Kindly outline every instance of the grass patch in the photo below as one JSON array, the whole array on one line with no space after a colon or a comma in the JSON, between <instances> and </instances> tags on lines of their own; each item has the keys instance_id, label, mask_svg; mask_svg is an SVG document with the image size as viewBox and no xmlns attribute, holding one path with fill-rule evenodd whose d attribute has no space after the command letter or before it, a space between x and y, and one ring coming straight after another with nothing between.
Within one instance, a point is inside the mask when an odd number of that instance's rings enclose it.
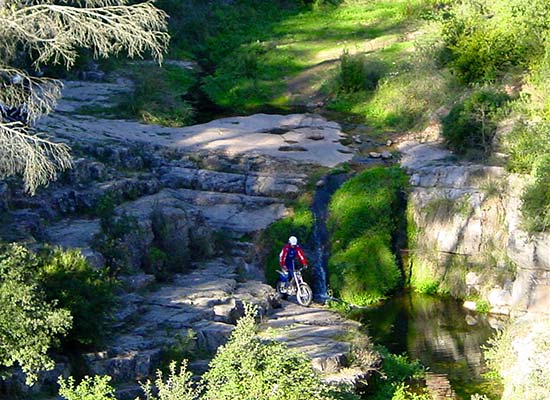
<instances>
[{"instance_id":1,"label":"grass patch","mask_svg":"<svg viewBox=\"0 0 550 400\"><path fill-rule=\"evenodd\" d=\"M421 128L428 123L432 113L455 97L455 81L451 74L438 66L437 55L441 47L437 40L428 35L424 42L400 41L388 45L364 57L366 69L363 75L376 77L376 85L365 86L353 91L344 91L332 89L333 99L328 108L338 111L351 113L362 118L378 131L389 131ZM343 68L345 59L341 59L341 75L335 80L340 82L345 71ZM436 91L440 96L433 96Z\"/></svg>"},{"instance_id":2,"label":"grass patch","mask_svg":"<svg viewBox=\"0 0 550 400\"><path fill-rule=\"evenodd\" d=\"M286 106L291 99L286 93L288 80L320 63L336 61L345 49L356 49L360 52L370 51L370 41L386 37L399 38L421 14L431 7L431 1L425 0L368 1L362 0L305 2L296 0L278 0L274 1L244 0L230 3L218 2L162 0L157 4L170 14L170 29L172 36L170 56L191 58L197 61L205 74L201 88L214 103L237 112L252 111L264 105ZM394 48L383 52L403 51L407 45L398 45Z\"/></svg>"},{"instance_id":3,"label":"grass patch","mask_svg":"<svg viewBox=\"0 0 550 400\"><path fill-rule=\"evenodd\" d=\"M332 255L329 260L329 281L332 288L344 301L358 305L368 305L380 300L390 291L396 287L400 279L400 274L392 247L392 239L396 232L401 217L396 210L402 209L401 192L406 185L407 178L404 172L396 167L387 168L376 167L365 171L347 182L334 194L329 206L328 228L331 234L331 243Z\"/></svg>"},{"instance_id":4,"label":"grass patch","mask_svg":"<svg viewBox=\"0 0 550 400\"><path fill-rule=\"evenodd\" d=\"M197 78L191 71L175 66L166 65L162 67L152 64L135 63L137 64L129 64L124 74L134 82L135 86L132 94L114 99L117 105L110 107L83 107L78 111L86 114L99 115L110 118L136 119L144 123L173 127L185 126L192 123L195 112L191 104L185 98L189 90L194 84Z\"/></svg>"}]
</instances>

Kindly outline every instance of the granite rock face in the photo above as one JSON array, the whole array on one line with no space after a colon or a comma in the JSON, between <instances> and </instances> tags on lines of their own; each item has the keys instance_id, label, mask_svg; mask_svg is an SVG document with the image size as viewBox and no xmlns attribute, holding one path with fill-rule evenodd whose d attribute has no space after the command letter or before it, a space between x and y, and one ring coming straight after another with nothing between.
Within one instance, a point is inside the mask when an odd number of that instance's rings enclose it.
<instances>
[{"instance_id":1,"label":"granite rock face","mask_svg":"<svg viewBox=\"0 0 550 400\"><path fill-rule=\"evenodd\" d=\"M503 168L455 161L455 157L436 142L419 143L412 140L399 142L398 148L403 153L401 164L410 175L410 182L413 189L409 198L411 215L417 231L416 268L426 267L439 279L453 279L452 284L457 296L480 295L489 302L492 312L508 314L528 312L550 314L550 234L546 233L530 236L521 228L521 193L529 177L509 174ZM453 270L452 263L459 263L467 268L463 276L449 278Z\"/></svg>"}]
</instances>

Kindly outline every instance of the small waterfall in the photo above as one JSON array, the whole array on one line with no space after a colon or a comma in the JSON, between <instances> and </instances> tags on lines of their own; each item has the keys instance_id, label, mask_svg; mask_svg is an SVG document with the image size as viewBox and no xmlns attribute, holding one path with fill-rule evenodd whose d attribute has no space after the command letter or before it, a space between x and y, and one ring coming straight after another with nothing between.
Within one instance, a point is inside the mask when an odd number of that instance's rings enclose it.
<instances>
[{"instance_id":1,"label":"small waterfall","mask_svg":"<svg viewBox=\"0 0 550 400\"><path fill-rule=\"evenodd\" d=\"M315 249L315 261L313 267L313 289L316 301L323 302L328 298L327 291L326 269L328 258L327 244L328 234L324 220L317 215L314 214L314 219L313 238Z\"/></svg>"},{"instance_id":2,"label":"small waterfall","mask_svg":"<svg viewBox=\"0 0 550 400\"><path fill-rule=\"evenodd\" d=\"M327 267L329 255L329 233L325 222L328 216L328 205L332 195L350 176L346 174L339 174L335 175L328 175L322 178L317 186L313 201L311 208L314 218L313 236L314 248L314 262L312 267L313 279L313 290L316 301L323 302L328 299L327 286Z\"/></svg>"}]
</instances>

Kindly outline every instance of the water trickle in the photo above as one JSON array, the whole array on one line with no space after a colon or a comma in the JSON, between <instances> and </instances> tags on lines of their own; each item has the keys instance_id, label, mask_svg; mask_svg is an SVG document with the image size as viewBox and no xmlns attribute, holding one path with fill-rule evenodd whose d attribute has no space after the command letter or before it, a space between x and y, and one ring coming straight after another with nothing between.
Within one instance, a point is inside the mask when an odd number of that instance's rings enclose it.
<instances>
[{"instance_id":1,"label":"water trickle","mask_svg":"<svg viewBox=\"0 0 550 400\"><path fill-rule=\"evenodd\" d=\"M335 174L333 175L328 175L322 178L319 183L316 190L311 208L314 218L313 236L314 246L314 262L312 267L313 279L313 289L315 300L322 303L328 299L326 270L329 256L329 245L328 247L329 236L326 224L326 220L328 216L328 204L333 193L349 178L349 174Z\"/></svg>"}]
</instances>

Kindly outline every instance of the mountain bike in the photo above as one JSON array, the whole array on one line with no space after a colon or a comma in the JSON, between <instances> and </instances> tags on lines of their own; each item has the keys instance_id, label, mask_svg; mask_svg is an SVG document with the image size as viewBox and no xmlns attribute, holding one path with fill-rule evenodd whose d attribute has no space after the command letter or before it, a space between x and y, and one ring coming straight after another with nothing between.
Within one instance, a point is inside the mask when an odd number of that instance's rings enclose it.
<instances>
[{"instance_id":1,"label":"mountain bike","mask_svg":"<svg viewBox=\"0 0 550 400\"><path fill-rule=\"evenodd\" d=\"M308 284L303 280L301 272L302 268L295 268L293 275L293 277L290 282L286 283L281 280L277 281L276 289L283 299L287 299L289 295L291 296L296 295L297 302L301 305L306 307L310 305L313 299L313 295L312 290ZM281 271L276 271L282 276L285 273Z\"/></svg>"}]
</instances>

